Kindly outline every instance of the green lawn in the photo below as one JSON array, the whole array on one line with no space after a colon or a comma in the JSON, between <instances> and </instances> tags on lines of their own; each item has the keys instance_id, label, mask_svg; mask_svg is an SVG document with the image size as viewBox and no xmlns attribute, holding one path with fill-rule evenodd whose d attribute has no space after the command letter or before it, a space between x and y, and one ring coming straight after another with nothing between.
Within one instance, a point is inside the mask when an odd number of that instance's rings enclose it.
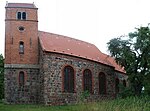
<instances>
[{"instance_id":1,"label":"green lawn","mask_svg":"<svg viewBox=\"0 0 150 111\"><path fill-rule=\"evenodd\" d=\"M0 103L0 111L150 111L150 97L141 97L143 98L131 97L133 98L120 99L105 101L100 102L96 103L86 103L88 104L83 103L76 105L60 106L50 106L34 105L6 105L2 103Z\"/></svg>"}]
</instances>

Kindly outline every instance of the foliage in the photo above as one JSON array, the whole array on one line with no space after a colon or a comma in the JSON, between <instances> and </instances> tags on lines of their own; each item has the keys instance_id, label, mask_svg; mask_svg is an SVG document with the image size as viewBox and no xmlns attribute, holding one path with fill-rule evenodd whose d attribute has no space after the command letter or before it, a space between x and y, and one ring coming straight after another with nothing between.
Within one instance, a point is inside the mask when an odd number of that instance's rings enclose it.
<instances>
[{"instance_id":1,"label":"foliage","mask_svg":"<svg viewBox=\"0 0 150 111\"><path fill-rule=\"evenodd\" d=\"M133 91L134 95L140 95L142 94L142 90L143 86L145 88L144 93L150 94L150 55L150 30L148 26L146 27L144 27L136 28L136 31L131 33L126 37L121 37L112 39L107 43L108 45L108 50L109 50L112 57L114 57L119 64L124 67L129 77L130 85L131 85L130 90Z\"/></svg>"},{"instance_id":2,"label":"foliage","mask_svg":"<svg viewBox=\"0 0 150 111\"><path fill-rule=\"evenodd\" d=\"M2 55L0 55L0 100L4 98L4 59Z\"/></svg>"},{"instance_id":3,"label":"foliage","mask_svg":"<svg viewBox=\"0 0 150 111\"><path fill-rule=\"evenodd\" d=\"M88 96L89 98L90 92L89 91L85 91L81 93L80 98L81 102L84 102L87 98Z\"/></svg>"},{"instance_id":4,"label":"foliage","mask_svg":"<svg viewBox=\"0 0 150 111\"><path fill-rule=\"evenodd\" d=\"M117 93L117 98L122 98L133 97L134 95L134 93L131 87L131 86L126 87L122 84L119 84L119 88L120 90L118 94Z\"/></svg>"},{"instance_id":5,"label":"foliage","mask_svg":"<svg viewBox=\"0 0 150 111\"><path fill-rule=\"evenodd\" d=\"M73 105L63 106L52 106L48 107L40 105L8 105L0 103L0 111L150 111L150 97L146 96L142 96L144 97L129 97L125 99L119 99L111 100L107 100L95 103L89 103Z\"/></svg>"}]
</instances>

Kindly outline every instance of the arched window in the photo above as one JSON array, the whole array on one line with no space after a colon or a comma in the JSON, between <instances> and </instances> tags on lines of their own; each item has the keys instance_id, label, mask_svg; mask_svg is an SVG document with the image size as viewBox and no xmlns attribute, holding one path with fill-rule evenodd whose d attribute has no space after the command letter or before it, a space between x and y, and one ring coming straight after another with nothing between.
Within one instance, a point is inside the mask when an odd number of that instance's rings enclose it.
<instances>
[{"instance_id":1,"label":"arched window","mask_svg":"<svg viewBox=\"0 0 150 111\"><path fill-rule=\"evenodd\" d=\"M19 74L19 86L24 86L25 80L25 76L23 71L22 70Z\"/></svg>"},{"instance_id":2,"label":"arched window","mask_svg":"<svg viewBox=\"0 0 150 111\"><path fill-rule=\"evenodd\" d=\"M24 42L21 41L19 44L19 52L20 54L24 54Z\"/></svg>"},{"instance_id":3,"label":"arched window","mask_svg":"<svg viewBox=\"0 0 150 111\"><path fill-rule=\"evenodd\" d=\"M26 20L26 12L22 12L22 19L25 20Z\"/></svg>"},{"instance_id":4,"label":"arched window","mask_svg":"<svg viewBox=\"0 0 150 111\"><path fill-rule=\"evenodd\" d=\"M21 12L17 12L17 19L21 20Z\"/></svg>"},{"instance_id":5,"label":"arched window","mask_svg":"<svg viewBox=\"0 0 150 111\"><path fill-rule=\"evenodd\" d=\"M90 70L89 69L85 69L83 73L83 85L84 91L90 91L88 92L92 93L92 74Z\"/></svg>"},{"instance_id":6,"label":"arched window","mask_svg":"<svg viewBox=\"0 0 150 111\"><path fill-rule=\"evenodd\" d=\"M26 20L26 12L17 12L17 19L20 20Z\"/></svg>"},{"instance_id":7,"label":"arched window","mask_svg":"<svg viewBox=\"0 0 150 111\"><path fill-rule=\"evenodd\" d=\"M120 79L116 78L115 83L115 87L116 93L119 93L119 80Z\"/></svg>"},{"instance_id":8,"label":"arched window","mask_svg":"<svg viewBox=\"0 0 150 111\"><path fill-rule=\"evenodd\" d=\"M101 72L100 74L99 72L99 93L102 94L106 94L106 78L105 74Z\"/></svg>"},{"instance_id":9,"label":"arched window","mask_svg":"<svg viewBox=\"0 0 150 111\"><path fill-rule=\"evenodd\" d=\"M126 80L123 80L123 86L126 87Z\"/></svg>"},{"instance_id":10,"label":"arched window","mask_svg":"<svg viewBox=\"0 0 150 111\"><path fill-rule=\"evenodd\" d=\"M74 92L74 69L70 66L66 66L64 69L64 91L66 92L70 92L70 93Z\"/></svg>"}]
</instances>

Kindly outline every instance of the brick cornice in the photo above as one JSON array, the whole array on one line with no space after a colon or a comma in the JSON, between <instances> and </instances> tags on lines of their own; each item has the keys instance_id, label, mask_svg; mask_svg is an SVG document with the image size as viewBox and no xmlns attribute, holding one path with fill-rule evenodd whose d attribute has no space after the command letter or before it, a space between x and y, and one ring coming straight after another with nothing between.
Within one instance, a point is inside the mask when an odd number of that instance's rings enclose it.
<instances>
[{"instance_id":1,"label":"brick cornice","mask_svg":"<svg viewBox=\"0 0 150 111\"><path fill-rule=\"evenodd\" d=\"M29 9L33 9L38 10L38 8L32 7L20 7L14 6L12 7L5 7L6 9L9 8L22 8L25 9L23 8Z\"/></svg>"},{"instance_id":2,"label":"brick cornice","mask_svg":"<svg viewBox=\"0 0 150 111\"><path fill-rule=\"evenodd\" d=\"M5 21L20 21L18 22L23 21L28 21L35 22L39 22L36 20L23 20L11 19L5 19Z\"/></svg>"}]
</instances>

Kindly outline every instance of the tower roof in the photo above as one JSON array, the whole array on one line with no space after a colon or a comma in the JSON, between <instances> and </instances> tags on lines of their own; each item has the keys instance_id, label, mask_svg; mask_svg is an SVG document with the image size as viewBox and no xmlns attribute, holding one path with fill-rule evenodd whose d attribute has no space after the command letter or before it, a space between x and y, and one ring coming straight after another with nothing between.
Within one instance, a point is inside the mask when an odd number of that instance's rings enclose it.
<instances>
[{"instance_id":1,"label":"tower roof","mask_svg":"<svg viewBox=\"0 0 150 111\"><path fill-rule=\"evenodd\" d=\"M32 3L7 3L6 6L6 8L33 8L37 9L37 7L33 4L35 3L30 4Z\"/></svg>"},{"instance_id":2,"label":"tower roof","mask_svg":"<svg viewBox=\"0 0 150 111\"><path fill-rule=\"evenodd\" d=\"M90 43L79 40L72 38L64 36L51 33L50 33L39 31L39 37L41 46L43 51L50 52L52 52L64 54L78 57L90 60L97 62L114 67L115 67L115 70L125 73L125 71L117 64L113 58L103 53L94 45Z\"/></svg>"}]
</instances>

